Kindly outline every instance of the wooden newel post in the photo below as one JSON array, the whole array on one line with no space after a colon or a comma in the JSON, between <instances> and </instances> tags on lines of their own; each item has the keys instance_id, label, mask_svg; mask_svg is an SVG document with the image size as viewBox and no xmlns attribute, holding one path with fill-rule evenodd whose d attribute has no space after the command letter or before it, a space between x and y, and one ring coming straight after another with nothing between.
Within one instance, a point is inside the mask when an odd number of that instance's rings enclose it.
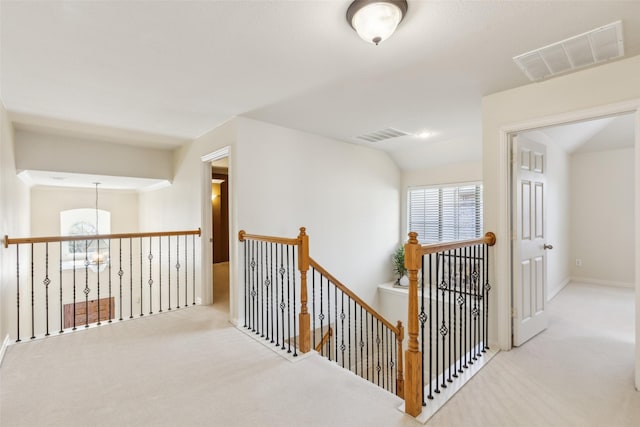
<instances>
[{"instance_id":1,"label":"wooden newel post","mask_svg":"<svg viewBox=\"0 0 640 427\"><path fill-rule=\"evenodd\" d=\"M307 282L307 273L309 269L309 240L304 227L301 227L298 239L299 250L298 265L301 277L301 289L300 293L301 307L301 311L299 315L300 337L300 351L303 353L309 352L311 347L310 332L310 316L308 312L307 301L308 301Z\"/></svg>"},{"instance_id":2,"label":"wooden newel post","mask_svg":"<svg viewBox=\"0 0 640 427\"><path fill-rule=\"evenodd\" d=\"M421 247L418 241L416 232L410 232L408 241L405 245L405 267L407 271L409 280L408 311L408 323L407 327L408 337L408 345L405 354L405 391L404 395L405 403L405 412L412 416L416 417L422 412L422 399L423 395L422 384L422 355L419 350L418 341L418 273L421 263Z\"/></svg>"}]
</instances>

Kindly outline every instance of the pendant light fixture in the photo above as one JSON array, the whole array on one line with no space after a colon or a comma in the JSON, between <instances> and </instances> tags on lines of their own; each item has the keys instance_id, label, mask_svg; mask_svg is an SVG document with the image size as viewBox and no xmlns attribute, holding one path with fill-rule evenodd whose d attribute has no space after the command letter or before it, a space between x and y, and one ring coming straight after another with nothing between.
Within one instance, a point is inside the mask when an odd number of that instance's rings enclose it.
<instances>
[{"instance_id":1,"label":"pendant light fixture","mask_svg":"<svg viewBox=\"0 0 640 427\"><path fill-rule=\"evenodd\" d=\"M356 0L352 2L347 11L347 21L363 40L377 45L392 35L408 10L408 5L406 0Z\"/></svg>"}]
</instances>

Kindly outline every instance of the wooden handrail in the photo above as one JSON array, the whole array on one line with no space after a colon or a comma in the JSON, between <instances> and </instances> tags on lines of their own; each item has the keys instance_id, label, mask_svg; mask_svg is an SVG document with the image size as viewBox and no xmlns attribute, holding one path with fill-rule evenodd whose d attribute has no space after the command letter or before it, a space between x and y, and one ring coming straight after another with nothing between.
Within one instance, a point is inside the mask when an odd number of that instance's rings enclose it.
<instances>
[{"instance_id":1,"label":"wooden handrail","mask_svg":"<svg viewBox=\"0 0 640 427\"><path fill-rule=\"evenodd\" d=\"M421 255L425 255L462 248L479 244L485 244L489 246L494 246L496 242L496 235L492 232L488 232L481 238L477 239L465 240L443 243L439 243L421 246Z\"/></svg>"},{"instance_id":2,"label":"wooden handrail","mask_svg":"<svg viewBox=\"0 0 640 427\"><path fill-rule=\"evenodd\" d=\"M316 352L320 352L320 351L322 348L327 342L333 334L333 331L331 327L330 326L326 334L322 337L321 341L317 344L315 350Z\"/></svg>"},{"instance_id":3,"label":"wooden handrail","mask_svg":"<svg viewBox=\"0 0 640 427\"><path fill-rule=\"evenodd\" d=\"M348 288L333 276L325 269L316 262L313 258L309 258L310 264L314 269L324 276L345 294L362 306L373 316L384 324L388 328L396 334L396 336L400 336L400 332L399 328L392 324L371 307Z\"/></svg>"},{"instance_id":4,"label":"wooden handrail","mask_svg":"<svg viewBox=\"0 0 640 427\"><path fill-rule=\"evenodd\" d=\"M174 231L162 232L126 233L93 235L71 236L58 236L40 237L18 238L9 238L6 234L4 237L4 247L8 248L10 244L24 244L47 243L71 241L100 240L154 237L189 235L196 235L201 236L201 229L199 228L196 230Z\"/></svg>"},{"instance_id":5,"label":"wooden handrail","mask_svg":"<svg viewBox=\"0 0 640 427\"><path fill-rule=\"evenodd\" d=\"M238 234L239 241L243 242L248 239L249 240L254 240L272 243L276 243L288 245L298 245L301 241L297 238L287 238L268 236L248 234L242 229Z\"/></svg>"}]
</instances>

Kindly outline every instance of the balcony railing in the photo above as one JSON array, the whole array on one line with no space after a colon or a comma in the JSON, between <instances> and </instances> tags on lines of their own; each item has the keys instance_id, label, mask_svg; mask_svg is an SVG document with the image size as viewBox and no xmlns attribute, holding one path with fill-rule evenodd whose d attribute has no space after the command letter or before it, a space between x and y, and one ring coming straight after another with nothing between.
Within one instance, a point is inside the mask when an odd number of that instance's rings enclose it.
<instances>
[{"instance_id":1,"label":"balcony railing","mask_svg":"<svg viewBox=\"0 0 640 427\"><path fill-rule=\"evenodd\" d=\"M16 342L71 330L163 312L196 304L196 238L201 235L199 230L98 235L15 238L4 237L4 249L15 252L10 256L15 266L14 279L12 284L15 302L9 305L15 309L10 318L16 320L10 332Z\"/></svg>"}]
</instances>

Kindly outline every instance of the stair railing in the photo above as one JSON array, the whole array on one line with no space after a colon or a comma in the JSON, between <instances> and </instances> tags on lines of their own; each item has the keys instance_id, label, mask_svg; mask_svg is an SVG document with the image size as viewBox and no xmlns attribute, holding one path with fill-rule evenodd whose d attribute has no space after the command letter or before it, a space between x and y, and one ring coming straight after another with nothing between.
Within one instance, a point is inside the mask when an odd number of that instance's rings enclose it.
<instances>
[{"instance_id":1,"label":"stair railing","mask_svg":"<svg viewBox=\"0 0 640 427\"><path fill-rule=\"evenodd\" d=\"M181 308L196 304L196 237L200 237L200 229L183 231L18 238L4 237L4 248L16 247L10 257L15 264L14 279L10 285L14 290L15 324L11 326L11 335L19 343L27 335L30 339L77 329Z\"/></svg>"},{"instance_id":2,"label":"stair railing","mask_svg":"<svg viewBox=\"0 0 640 427\"><path fill-rule=\"evenodd\" d=\"M402 324L393 325L384 318L309 256L309 239L303 226L297 238L285 238L248 234L244 231L239 231L239 240L243 242L244 268L244 327L296 357L298 349L303 354L315 348L322 355L368 380L402 397L404 393L403 351L402 346L404 331ZM308 292L308 272L311 267L311 298Z\"/></svg>"},{"instance_id":3,"label":"stair railing","mask_svg":"<svg viewBox=\"0 0 640 427\"><path fill-rule=\"evenodd\" d=\"M405 356L405 412L415 417L419 416L427 402L455 381L463 381L459 377L485 353L488 348L489 281L489 247L495 244L496 236L489 232L479 239L420 246L415 232L411 232L405 247L405 265L409 279L408 318L408 344Z\"/></svg>"}]
</instances>

